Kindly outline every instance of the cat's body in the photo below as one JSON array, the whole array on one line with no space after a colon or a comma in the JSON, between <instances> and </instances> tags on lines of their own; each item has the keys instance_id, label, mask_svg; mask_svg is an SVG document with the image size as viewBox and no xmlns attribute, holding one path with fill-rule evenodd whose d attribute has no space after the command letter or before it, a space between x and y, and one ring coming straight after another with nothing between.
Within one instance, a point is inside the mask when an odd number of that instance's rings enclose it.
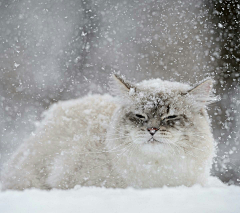
<instances>
[{"instance_id":1,"label":"cat's body","mask_svg":"<svg viewBox=\"0 0 240 213\"><path fill-rule=\"evenodd\" d=\"M22 189L33 187L45 189L56 188L72 188L76 185L87 186L98 186L123 188L127 187L144 188L185 185L190 186L197 183L204 185L208 179L214 153L214 144L205 107L206 102L210 100L209 95L211 87L211 81L209 80L192 90L190 86L184 84L167 82L159 79L146 81L134 85L116 75L113 89L120 96L120 100L109 95L90 95L78 100L55 103L48 112L34 134L24 143L20 147L3 169L1 180L3 189Z\"/></svg>"}]
</instances>

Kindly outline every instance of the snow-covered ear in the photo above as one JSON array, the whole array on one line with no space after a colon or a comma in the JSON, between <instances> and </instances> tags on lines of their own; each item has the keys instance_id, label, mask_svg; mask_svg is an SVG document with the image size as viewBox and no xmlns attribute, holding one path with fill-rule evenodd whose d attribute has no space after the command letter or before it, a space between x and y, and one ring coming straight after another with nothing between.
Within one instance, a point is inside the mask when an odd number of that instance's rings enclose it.
<instances>
[{"instance_id":1,"label":"snow-covered ear","mask_svg":"<svg viewBox=\"0 0 240 213\"><path fill-rule=\"evenodd\" d=\"M212 79L208 79L206 80L195 87L189 91L188 92L187 94L191 96L188 96L193 98L193 100L192 100L194 104L197 109L200 109L206 105L211 103L217 100L216 99L216 98L212 96L213 81Z\"/></svg>"},{"instance_id":2,"label":"snow-covered ear","mask_svg":"<svg viewBox=\"0 0 240 213\"><path fill-rule=\"evenodd\" d=\"M113 74L110 83L110 88L111 92L113 95L122 96L128 96L131 92L135 92L136 90L135 86L130 82L126 80L124 76L121 76L117 74Z\"/></svg>"}]
</instances>

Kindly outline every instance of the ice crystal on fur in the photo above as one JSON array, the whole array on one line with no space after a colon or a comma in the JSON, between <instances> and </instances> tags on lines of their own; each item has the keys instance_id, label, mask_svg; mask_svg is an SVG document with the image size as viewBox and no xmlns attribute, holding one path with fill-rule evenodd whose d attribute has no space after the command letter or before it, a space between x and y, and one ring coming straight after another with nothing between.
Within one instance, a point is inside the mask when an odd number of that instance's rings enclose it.
<instances>
[{"instance_id":1,"label":"ice crystal on fur","mask_svg":"<svg viewBox=\"0 0 240 213\"><path fill-rule=\"evenodd\" d=\"M113 75L111 83L111 91L116 97L108 95L90 95L76 100L61 102L54 105L45 113L45 117L31 137L23 143L13 155L10 161L6 164L1 176L1 181L4 189L23 189L33 187L45 189L56 188L61 188L65 189L72 188L76 185L87 186L99 186L121 188L129 187L142 188L149 188L167 186L172 186L200 184L204 185L208 179L214 153L214 143L205 106L213 100L211 92L212 88L212 82L210 78L193 88L186 84L166 81L159 79L146 80L135 84L118 75Z\"/></svg>"}]
</instances>

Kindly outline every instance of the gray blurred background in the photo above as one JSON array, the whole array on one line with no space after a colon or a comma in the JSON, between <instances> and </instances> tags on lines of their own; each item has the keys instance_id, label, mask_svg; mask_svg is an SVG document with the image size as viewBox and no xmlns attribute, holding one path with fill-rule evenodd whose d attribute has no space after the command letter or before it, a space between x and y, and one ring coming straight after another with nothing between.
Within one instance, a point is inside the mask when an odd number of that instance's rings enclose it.
<instances>
[{"instance_id":1,"label":"gray blurred background","mask_svg":"<svg viewBox=\"0 0 240 213\"><path fill-rule=\"evenodd\" d=\"M216 93L222 97L221 101L212 105L209 112L211 117L214 136L218 144L218 151L212 171L213 175L230 184L240 185L240 133L239 129L240 97L239 93L240 69L240 4L238 0L128 0L122 1L116 0L0 0L0 166L34 129L34 122L41 120L41 113L53 103L59 100L66 100L79 97L90 93L106 93L108 88L107 84L109 75L112 71L119 71L133 81L159 77L166 80L174 80L193 84L209 76L216 80Z\"/></svg>"}]
</instances>

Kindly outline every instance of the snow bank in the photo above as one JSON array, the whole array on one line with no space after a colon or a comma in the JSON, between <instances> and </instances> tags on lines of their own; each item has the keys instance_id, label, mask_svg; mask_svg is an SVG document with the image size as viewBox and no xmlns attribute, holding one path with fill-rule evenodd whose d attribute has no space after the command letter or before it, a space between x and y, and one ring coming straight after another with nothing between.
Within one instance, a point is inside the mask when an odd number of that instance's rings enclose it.
<instances>
[{"instance_id":1,"label":"snow bank","mask_svg":"<svg viewBox=\"0 0 240 213\"><path fill-rule=\"evenodd\" d=\"M75 213L79 212L84 213L102 213L100 212L109 213L144 213L142 212L151 213L173 213L211 213L240 213L240 187L235 186L223 187L213 187L205 188L198 186L194 186L190 188L184 187L141 190L131 189L115 189L93 188L87 188L75 187L75 189L65 191L63 190L59 190L43 191L35 189L27 190L22 192L16 191L8 191L0 193L0 213L26 213L30 212L39 213Z\"/></svg>"}]
</instances>

